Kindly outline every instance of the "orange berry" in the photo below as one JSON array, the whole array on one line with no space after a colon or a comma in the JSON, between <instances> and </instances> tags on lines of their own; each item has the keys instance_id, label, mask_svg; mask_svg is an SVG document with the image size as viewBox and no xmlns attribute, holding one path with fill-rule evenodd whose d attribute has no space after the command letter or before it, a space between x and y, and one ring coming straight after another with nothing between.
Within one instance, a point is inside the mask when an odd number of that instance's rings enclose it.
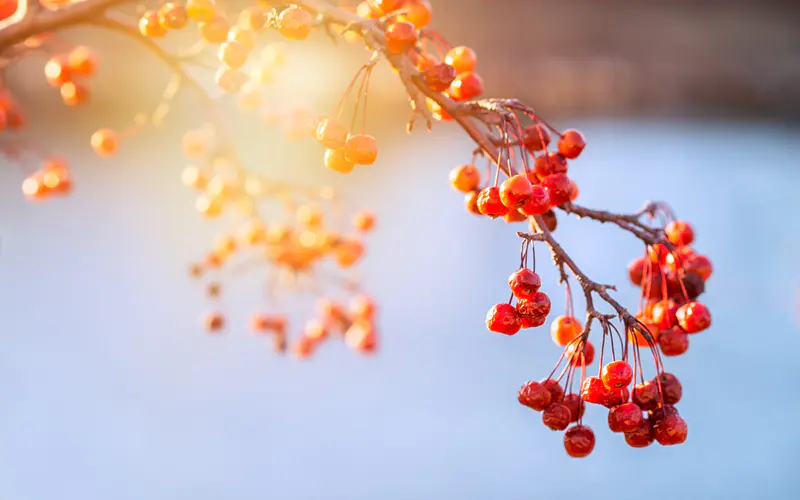
<instances>
[{"instance_id":1,"label":"orange berry","mask_svg":"<svg viewBox=\"0 0 800 500\"><path fill-rule=\"evenodd\" d=\"M228 93L234 93L240 90L247 81L247 75L238 69L222 67L216 72L215 81L219 88Z\"/></svg>"},{"instance_id":2,"label":"orange berry","mask_svg":"<svg viewBox=\"0 0 800 500\"><path fill-rule=\"evenodd\" d=\"M355 168L355 164L347 159L345 153L345 149L327 149L325 153L324 160L325 166L330 169L342 173L349 173Z\"/></svg>"},{"instance_id":3,"label":"orange berry","mask_svg":"<svg viewBox=\"0 0 800 500\"><path fill-rule=\"evenodd\" d=\"M432 16L432 11L430 3L426 0L406 0L403 5L403 10L407 12L397 18L411 22L417 29L421 29L425 27L430 23Z\"/></svg>"},{"instance_id":4,"label":"orange berry","mask_svg":"<svg viewBox=\"0 0 800 500\"><path fill-rule=\"evenodd\" d=\"M146 11L142 16L139 21L138 27L141 34L147 37L155 38L162 37L166 34L166 30L160 25L158 13L155 11Z\"/></svg>"},{"instance_id":5,"label":"orange berry","mask_svg":"<svg viewBox=\"0 0 800 500\"><path fill-rule=\"evenodd\" d=\"M291 5L280 13L277 20L277 26L278 30L285 38L295 40L304 40L310 35L313 19L310 13L295 5Z\"/></svg>"},{"instance_id":6,"label":"orange berry","mask_svg":"<svg viewBox=\"0 0 800 500\"><path fill-rule=\"evenodd\" d=\"M582 325L575 318L568 316L558 316L553 322L551 326L551 336L555 343L560 346L565 346L583 331Z\"/></svg>"},{"instance_id":7,"label":"orange berry","mask_svg":"<svg viewBox=\"0 0 800 500\"><path fill-rule=\"evenodd\" d=\"M312 339L305 336L301 336L292 347L292 354L295 358L300 359L306 359L310 357L314 353L316 346L316 342Z\"/></svg>"},{"instance_id":8,"label":"orange berry","mask_svg":"<svg viewBox=\"0 0 800 500\"><path fill-rule=\"evenodd\" d=\"M188 17L186 9L183 5L179 3L167 2L160 7L157 12L160 26L166 30L179 30L184 28L188 22Z\"/></svg>"},{"instance_id":9,"label":"orange berry","mask_svg":"<svg viewBox=\"0 0 800 500\"><path fill-rule=\"evenodd\" d=\"M222 213L223 207L222 199L216 198L210 198L202 194L196 201L195 206L200 213L206 217L212 219L217 217Z\"/></svg>"},{"instance_id":10,"label":"orange berry","mask_svg":"<svg viewBox=\"0 0 800 500\"><path fill-rule=\"evenodd\" d=\"M453 82L450 88L450 92L454 100L459 101L465 101L480 96L483 92L483 80L479 75L473 72L467 72L459 75Z\"/></svg>"},{"instance_id":11,"label":"orange berry","mask_svg":"<svg viewBox=\"0 0 800 500\"><path fill-rule=\"evenodd\" d=\"M213 312L206 315L203 319L204 325L207 330L212 333L218 333L224 328L225 324L225 320L223 315L217 312Z\"/></svg>"},{"instance_id":12,"label":"orange berry","mask_svg":"<svg viewBox=\"0 0 800 500\"><path fill-rule=\"evenodd\" d=\"M398 20L390 23L385 32L385 40L389 51L395 54L400 54L406 51L415 45L418 37L418 32L415 26L411 22Z\"/></svg>"},{"instance_id":13,"label":"orange berry","mask_svg":"<svg viewBox=\"0 0 800 500\"><path fill-rule=\"evenodd\" d=\"M359 240L353 239L341 239L336 245L334 250L337 263L340 267L345 268L351 267L354 264L361 258L364 253L364 245Z\"/></svg>"},{"instance_id":14,"label":"orange berry","mask_svg":"<svg viewBox=\"0 0 800 500\"><path fill-rule=\"evenodd\" d=\"M353 217L353 226L358 230L363 232L367 232L371 231L374 227L375 223L375 215L370 212L358 212Z\"/></svg>"},{"instance_id":15,"label":"orange berry","mask_svg":"<svg viewBox=\"0 0 800 500\"><path fill-rule=\"evenodd\" d=\"M89 103L91 93L88 87L84 85L72 82L65 82L60 88L60 94L64 103L69 106L77 106Z\"/></svg>"},{"instance_id":16,"label":"orange berry","mask_svg":"<svg viewBox=\"0 0 800 500\"><path fill-rule=\"evenodd\" d=\"M196 22L207 22L213 19L216 12L216 8L214 0L186 0L186 8L187 16L192 20Z\"/></svg>"},{"instance_id":17,"label":"orange berry","mask_svg":"<svg viewBox=\"0 0 800 500\"><path fill-rule=\"evenodd\" d=\"M119 137L112 129L100 129L91 136L91 145L93 149L98 156L110 156L114 155L118 148L119 142Z\"/></svg>"},{"instance_id":18,"label":"orange berry","mask_svg":"<svg viewBox=\"0 0 800 500\"><path fill-rule=\"evenodd\" d=\"M228 33L228 40L237 42L246 47L248 51L252 51L255 46L256 38L253 31L237 26L233 26Z\"/></svg>"},{"instance_id":19,"label":"orange berry","mask_svg":"<svg viewBox=\"0 0 800 500\"><path fill-rule=\"evenodd\" d=\"M232 40L228 40L221 44L218 53L218 57L220 61L230 68L237 69L244 65L249 55L249 49L238 42Z\"/></svg>"},{"instance_id":20,"label":"orange berry","mask_svg":"<svg viewBox=\"0 0 800 500\"><path fill-rule=\"evenodd\" d=\"M478 188L481 179L479 170L472 164L466 164L455 168L450 173L450 181L452 186L457 190L464 193L472 192Z\"/></svg>"},{"instance_id":21,"label":"orange berry","mask_svg":"<svg viewBox=\"0 0 800 500\"><path fill-rule=\"evenodd\" d=\"M467 73L472 71L476 68L477 57L475 53L471 48L464 46L456 46L449 50L445 58L445 63L451 66L455 69L457 74Z\"/></svg>"},{"instance_id":22,"label":"orange berry","mask_svg":"<svg viewBox=\"0 0 800 500\"><path fill-rule=\"evenodd\" d=\"M30 199L37 199L43 197L46 193L46 189L43 183L43 180L41 175L37 173L25 179L22 185L23 194Z\"/></svg>"},{"instance_id":23,"label":"orange berry","mask_svg":"<svg viewBox=\"0 0 800 500\"><path fill-rule=\"evenodd\" d=\"M221 16L216 16L206 22L202 22L197 26L201 37L207 42L211 44L218 44L227 40L230 27L229 21Z\"/></svg>"},{"instance_id":24,"label":"orange berry","mask_svg":"<svg viewBox=\"0 0 800 500\"><path fill-rule=\"evenodd\" d=\"M377 142L372 136L364 134L351 135L347 138L345 146L345 156L347 160L355 164L362 165L369 165L373 164L377 157L378 153L378 146Z\"/></svg>"},{"instance_id":25,"label":"orange berry","mask_svg":"<svg viewBox=\"0 0 800 500\"><path fill-rule=\"evenodd\" d=\"M348 132L347 128L334 118L324 118L319 121L316 130L316 139L325 147L331 149L338 149L344 147L348 136Z\"/></svg>"},{"instance_id":26,"label":"orange berry","mask_svg":"<svg viewBox=\"0 0 800 500\"><path fill-rule=\"evenodd\" d=\"M49 60L45 65L44 70L46 78L49 84L54 87L59 87L66 83L71 81L71 75L69 70L67 57L61 56L55 56Z\"/></svg>"},{"instance_id":27,"label":"orange berry","mask_svg":"<svg viewBox=\"0 0 800 500\"><path fill-rule=\"evenodd\" d=\"M85 46L77 46L71 50L67 57L67 66L71 74L83 76L93 76L96 70L96 58L92 50Z\"/></svg>"},{"instance_id":28,"label":"orange berry","mask_svg":"<svg viewBox=\"0 0 800 500\"><path fill-rule=\"evenodd\" d=\"M42 183L47 190L63 194L67 193L71 190L72 184L68 165L62 158L50 158L45 160L41 171L42 177Z\"/></svg>"},{"instance_id":29,"label":"orange berry","mask_svg":"<svg viewBox=\"0 0 800 500\"><path fill-rule=\"evenodd\" d=\"M374 1L368 0L360 2L356 8L356 14L360 17L364 19L376 19L380 17L380 12L372 5Z\"/></svg>"},{"instance_id":30,"label":"orange berry","mask_svg":"<svg viewBox=\"0 0 800 500\"><path fill-rule=\"evenodd\" d=\"M246 30L250 30L256 32L262 32L266 26L268 19L267 10L260 6L251 6L242 10L238 18L237 24Z\"/></svg>"},{"instance_id":31,"label":"orange berry","mask_svg":"<svg viewBox=\"0 0 800 500\"><path fill-rule=\"evenodd\" d=\"M189 166L182 171L182 181L187 187L198 190L205 189L208 181L208 175L197 167Z\"/></svg>"}]
</instances>

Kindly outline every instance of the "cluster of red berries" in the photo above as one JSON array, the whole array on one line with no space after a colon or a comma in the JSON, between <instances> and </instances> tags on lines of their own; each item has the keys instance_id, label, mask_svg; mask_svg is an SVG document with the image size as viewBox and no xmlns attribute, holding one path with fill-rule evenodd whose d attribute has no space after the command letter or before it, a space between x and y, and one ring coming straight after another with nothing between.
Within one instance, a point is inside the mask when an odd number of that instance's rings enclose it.
<instances>
[{"instance_id":1,"label":"cluster of red berries","mask_svg":"<svg viewBox=\"0 0 800 500\"><path fill-rule=\"evenodd\" d=\"M613 433L621 433L629 446L636 448L647 447L655 441L664 446L680 444L687 439L688 427L675 406L682 398L682 387L676 376L663 372L655 378L635 385L633 368L625 360L614 360L603 366L599 376L586 377L581 385L581 393L567 393L557 379L548 378L541 382L529 381L521 387L518 393L518 401L523 405L541 413L544 425L552 430L564 431L564 447L569 456L579 458L587 456L593 451L595 444L594 430L582 423L586 403L600 405L608 408L608 426ZM575 357L568 360L574 365Z\"/></svg>"},{"instance_id":2,"label":"cluster of red berries","mask_svg":"<svg viewBox=\"0 0 800 500\"><path fill-rule=\"evenodd\" d=\"M711 326L711 316L708 308L696 299L705 291L705 284L712 274L713 268L709 258L694 251L691 245L694 241L694 231L691 225L685 221L673 220L664 229L666 242L648 246L645 255L630 263L628 270L631 281L642 289L643 306L637 317L647 328L664 356L678 356L688 351L690 336L705 330ZM633 339L638 345L648 346L647 340L640 335Z\"/></svg>"},{"instance_id":3,"label":"cluster of red berries","mask_svg":"<svg viewBox=\"0 0 800 500\"><path fill-rule=\"evenodd\" d=\"M338 338L344 341L345 345L358 353L369 355L377 351L378 343L378 334L375 327L376 305L368 295L357 295L352 298L348 307L328 299L321 299L318 303L316 317L308 321L295 340L289 345L287 317L283 315L258 313L252 316L250 326L253 333L260 336L271 337L275 353L284 354L288 351L297 359L309 359L324 342ZM211 333L217 335L224 331L226 324L224 315L219 312L212 312L203 317L204 327ZM211 296L218 297L220 293L219 285L211 284L208 289Z\"/></svg>"},{"instance_id":4,"label":"cluster of red berries","mask_svg":"<svg viewBox=\"0 0 800 500\"><path fill-rule=\"evenodd\" d=\"M60 89L60 94L64 103L69 106L79 106L89 103L91 90L84 80L94 76L96 69L96 59L92 50L84 46L78 46L65 54L58 54L50 58L45 65L44 72L48 83L52 86Z\"/></svg>"},{"instance_id":5,"label":"cluster of red berries","mask_svg":"<svg viewBox=\"0 0 800 500\"><path fill-rule=\"evenodd\" d=\"M509 302L497 304L490 309L486 316L486 327L491 331L508 335L514 335L521 329L535 328L544 324L551 308L550 298L543 292L539 291L541 284L541 277L529 268L522 267L510 275L508 281L512 294L512 298ZM512 305L512 300L516 298L516 304Z\"/></svg>"}]
</instances>

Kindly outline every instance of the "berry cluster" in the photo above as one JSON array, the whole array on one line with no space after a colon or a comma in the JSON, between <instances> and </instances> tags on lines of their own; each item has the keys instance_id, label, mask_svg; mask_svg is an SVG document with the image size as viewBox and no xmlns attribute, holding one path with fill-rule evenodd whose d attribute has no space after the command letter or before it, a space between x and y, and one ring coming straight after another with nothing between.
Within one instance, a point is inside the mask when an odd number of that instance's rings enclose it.
<instances>
[{"instance_id":1,"label":"berry cluster","mask_svg":"<svg viewBox=\"0 0 800 500\"><path fill-rule=\"evenodd\" d=\"M688 351L690 336L707 329L711 324L711 316L708 308L696 299L705 291L705 284L712 274L713 268L709 258L696 252L691 246L694 241L694 230L688 222L672 219L663 230L667 241L647 246L645 255L629 263L628 272L631 281L642 289L642 302L637 318L646 325L664 356L678 356ZM647 339L638 336L633 340L640 345L647 346ZM666 218L675 219L665 207L659 210Z\"/></svg>"}]
</instances>

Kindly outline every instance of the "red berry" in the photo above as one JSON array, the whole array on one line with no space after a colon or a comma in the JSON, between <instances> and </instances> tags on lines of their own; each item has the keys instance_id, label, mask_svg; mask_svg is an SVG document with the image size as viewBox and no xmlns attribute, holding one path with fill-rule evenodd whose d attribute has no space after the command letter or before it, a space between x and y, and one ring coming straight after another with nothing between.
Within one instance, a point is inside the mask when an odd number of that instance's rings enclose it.
<instances>
[{"instance_id":1,"label":"red berry","mask_svg":"<svg viewBox=\"0 0 800 500\"><path fill-rule=\"evenodd\" d=\"M677 323L676 313L679 307L679 306L674 300L666 299L658 302L653 305L651 316L654 323L661 329L668 329L678 324Z\"/></svg>"},{"instance_id":2,"label":"red berry","mask_svg":"<svg viewBox=\"0 0 800 500\"><path fill-rule=\"evenodd\" d=\"M520 212L528 216L541 215L549 211L551 207L549 194L544 188L538 185L533 185L532 188L531 193L527 200L519 209Z\"/></svg>"},{"instance_id":3,"label":"red berry","mask_svg":"<svg viewBox=\"0 0 800 500\"><path fill-rule=\"evenodd\" d=\"M456 71L453 67L445 63L441 63L433 66L423 73L425 81L430 89L437 92L444 92L449 88L457 76Z\"/></svg>"},{"instance_id":4,"label":"red berry","mask_svg":"<svg viewBox=\"0 0 800 500\"><path fill-rule=\"evenodd\" d=\"M643 419L642 410L639 406L632 402L628 402L611 408L608 415L608 425L612 432L630 432L635 431Z\"/></svg>"},{"instance_id":5,"label":"red berry","mask_svg":"<svg viewBox=\"0 0 800 500\"><path fill-rule=\"evenodd\" d=\"M712 274L713 268L711 261L706 256L695 254L681 260L680 264L687 273L699 275L704 281L708 280Z\"/></svg>"},{"instance_id":6,"label":"red berry","mask_svg":"<svg viewBox=\"0 0 800 500\"><path fill-rule=\"evenodd\" d=\"M477 74L470 71L459 75L453 82L450 88L450 92L454 100L459 101L465 101L480 96L483 92L483 79Z\"/></svg>"},{"instance_id":7,"label":"red berry","mask_svg":"<svg viewBox=\"0 0 800 500\"><path fill-rule=\"evenodd\" d=\"M586 144L583 135L578 131L574 129L568 129L561 134L558 141L558 148L560 153L564 155L568 159L574 159L578 157L584 149Z\"/></svg>"},{"instance_id":8,"label":"red berry","mask_svg":"<svg viewBox=\"0 0 800 500\"><path fill-rule=\"evenodd\" d=\"M568 166L566 158L561 153L555 152L549 152L551 153L537 157L535 163L535 172L539 179L542 179L550 175L560 173L567 174Z\"/></svg>"},{"instance_id":9,"label":"red berry","mask_svg":"<svg viewBox=\"0 0 800 500\"><path fill-rule=\"evenodd\" d=\"M531 151L539 151L545 149L551 141L551 137L548 131L544 126L538 125L530 125L523 130L523 142L526 148Z\"/></svg>"},{"instance_id":10,"label":"red berry","mask_svg":"<svg viewBox=\"0 0 800 500\"><path fill-rule=\"evenodd\" d=\"M499 193L502 203L509 208L518 208L524 205L532 193L532 186L529 180L523 175L516 175L507 179L501 184Z\"/></svg>"},{"instance_id":11,"label":"red berry","mask_svg":"<svg viewBox=\"0 0 800 500\"><path fill-rule=\"evenodd\" d=\"M683 330L688 333L698 333L708 328L711 324L711 316L709 311L706 306L699 302L690 302L680 307L676 312L678 323Z\"/></svg>"},{"instance_id":12,"label":"red berry","mask_svg":"<svg viewBox=\"0 0 800 500\"><path fill-rule=\"evenodd\" d=\"M566 346L574 339L583 332L582 326L578 320L570 316L558 316L553 322L551 326L551 337L556 344L560 346Z\"/></svg>"},{"instance_id":13,"label":"red berry","mask_svg":"<svg viewBox=\"0 0 800 500\"><path fill-rule=\"evenodd\" d=\"M625 440L628 445L635 448L643 448L649 446L654 440L654 436L652 422L648 419L643 418L634 430L625 433Z\"/></svg>"},{"instance_id":14,"label":"red berry","mask_svg":"<svg viewBox=\"0 0 800 500\"><path fill-rule=\"evenodd\" d=\"M670 373L663 373L659 376L659 380L663 398L663 403L667 405L673 405L678 403L682 397L682 385L676 376Z\"/></svg>"},{"instance_id":15,"label":"red berry","mask_svg":"<svg viewBox=\"0 0 800 500\"><path fill-rule=\"evenodd\" d=\"M530 299L519 299L517 302L517 309L518 313L525 316L545 318L550 312L551 304L548 296L543 292L535 292Z\"/></svg>"},{"instance_id":16,"label":"red berry","mask_svg":"<svg viewBox=\"0 0 800 500\"><path fill-rule=\"evenodd\" d=\"M575 458L581 458L589 455L593 450L595 443L595 437L593 431L588 426L576 425L566 431L564 438L564 444L568 455Z\"/></svg>"},{"instance_id":17,"label":"red berry","mask_svg":"<svg viewBox=\"0 0 800 500\"><path fill-rule=\"evenodd\" d=\"M526 329L538 327L543 325L546 321L546 317L542 316L520 316L519 320L520 322L521 329Z\"/></svg>"},{"instance_id":18,"label":"red berry","mask_svg":"<svg viewBox=\"0 0 800 500\"><path fill-rule=\"evenodd\" d=\"M457 190L466 193L472 192L477 189L480 183L480 173L476 167L472 164L465 164L451 170L449 177L452 186Z\"/></svg>"},{"instance_id":19,"label":"red berry","mask_svg":"<svg viewBox=\"0 0 800 500\"><path fill-rule=\"evenodd\" d=\"M654 381L649 380L639 384L635 385L632 394L632 401L643 410L648 411L656 408L660 402L658 391L658 387Z\"/></svg>"},{"instance_id":20,"label":"red berry","mask_svg":"<svg viewBox=\"0 0 800 500\"><path fill-rule=\"evenodd\" d=\"M582 364L588 365L592 363L595 355L595 349L591 342L585 342L585 350L583 342L576 342L568 346L566 355L568 360L571 360L572 366L577 368L582 366ZM583 358L581 355L583 352Z\"/></svg>"},{"instance_id":21,"label":"red berry","mask_svg":"<svg viewBox=\"0 0 800 500\"><path fill-rule=\"evenodd\" d=\"M634 285L641 286L645 270L646 259L643 256L632 261L628 266L628 271L629 277L631 281Z\"/></svg>"},{"instance_id":22,"label":"red berry","mask_svg":"<svg viewBox=\"0 0 800 500\"><path fill-rule=\"evenodd\" d=\"M599 377L595 376L591 376L586 378L582 386L582 397L584 401L594 404L603 404L609 392Z\"/></svg>"},{"instance_id":23,"label":"red berry","mask_svg":"<svg viewBox=\"0 0 800 500\"><path fill-rule=\"evenodd\" d=\"M662 331L658 339L659 344L662 353L666 356L677 356L686 352L689 347L689 340L688 336L684 331L677 327L675 327Z\"/></svg>"},{"instance_id":24,"label":"red berry","mask_svg":"<svg viewBox=\"0 0 800 500\"><path fill-rule=\"evenodd\" d=\"M602 379L605 386L610 390L626 387L631 383L633 376L633 371L631 366L626 361L620 360L616 360L605 365L602 370Z\"/></svg>"},{"instance_id":25,"label":"red berry","mask_svg":"<svg viewBox=\"0 0 800 500\"><path fill-rule=\"evenodd\" d=\"M516 209L511 209L503 218L504 222L511 223L522 222L526 220L527 216L523 214Z\"/></svg>"},{"instance_id":26,"label":"red berry","mask_svg":"<svg viewBox=\"0 0 800 500\"><path fill-rule=\"evenodd\" d=\"M521 299L529 299L538 291L541 286L541 279L538 274L527 268L521 268L511 274L508 281L510 288L516 298Z\"/></svg>"},{"instance_id":27,"label":"red berry","mask_svg":"<svg viewBox=\"0 0 800 500\"><path fill-rule=\"evenodd\" d=\"M675 445L685 442L688 434L688 427L685 421L677 414L666 415L661 419L655 422L653 429L654 436L656 441L663 446Z\"/></svg>"},{"instance_id":28,"label":"red berry","mask_svg":"<svg viewBox=\"0 0 800 500\"><path fill-rule=\"evenodd\" d=\"M483 215L478 205L479 195L479 191L471 191L465 195L465 206L468 211L474 214L479 216Z\"/></svg>"},{"instance_id":29,"label":"red berry","mask_svg":"<svg viewBox=\"0 0 800 500\"><path fill-rule=\"evenodd\" d=\"M457 73L460 74L472 71L475 69L477 61L477 55L471 48L464 46L458 46L450 49L446 55L445 60L447 64L452 66Z\"/></svg>"},{"instance_id":30,"label":"red berry","mask_svg":"<svg viewBox=\"0 0 800 500\"><path fill-rule=\"evenodd\" d=\"M551 403L545 410L543 413L542 418L544 425L551 429L551 430L562 431L566 429L571 421L571 415L569 407L562 403Z\"/></svg>"},{"instance_id":31,"label":"red berry","mask_svg":"<svg viewBox=\"0 0 800 500\"><path fill-rule=\"evenodd\" d=\"M486 318L486 322L487 328L491 331L508 335L515 335L520 329L520 325L516 309L512 306L506 303L500 303L492 307L488 312Z\"/></svg>"},{"instance_id":32,"label":"red berry","mask_svg":"<svg viewBox=\"0 0 800 500\"><path fill-rule=\"evenodd\" d=\"M647 246L647 252L650 259L652 263L657 264L665 264L667 260L671 253L669 249L665 245L661 243L656 244Z\"/></svg>"},{"instance_id":33,"label":"red berry","mask_svg":"<svg viewBox=\"0 0 800 500\"><path fill-rule=\"evenodd\" d=\"M605 398L601 404L606 407L609 408L620 405L628 401L630 395L627 387L624 387L620 389L609 390L606 388L607 392Z\"/></svg>"},{"instance_id":34,"label":"red berry","mask_svg":"<svg viewBox=\"0 0 800 500\"><path fill-rule=\"evenodd\" d=\"M400 54L407 51L409 48L413 47L417 40L419 34L416 27L411 22L399 20L395 20L390 23L385 32L385 39L387 47L392 54Z\"/></svg>"},{"instance_id":35,"label":"red berry","mask_svg":"<svg viewBox=\"0 0 800 500\"><path fill-rule=\"evenodd\" d=\"M666 226L665 231L667 237L669 241L678 246L689 246L694 240L694 232L692 227L689 223L682 221L673 221Z\"/></svg>"},{"instance_id":36,"label":"red berry","mask_svg":"<svg viewBox=\"0 0 800 500\"><path fill-rule=\"evenodd\" d=\"M510 209L503 204L500 195L500 189L497 187L487 187L480 191L477 202L479 211L485 215L494 218L506 215Z\"/></svg>"},{"instance_id":37,"label":"red berry","mask_svg":"<svg viewBox=\"0 0 800 500\"><path fill-rule=\"evenodd\" d=\"M548 192L552 206L559 206L570 201L572 190L572 183L565 173L559 173L550 175L542 179L541 184L544 189Z\"/></svg>"},{"instance_id":38,"label":"red berry","mask_svg":"<svg viewBox=\"0 0 800 500\"><path fill-rule=\"evenodd\" d=\"M582 417L585 412L585 404L580 395L579 394L571 393L564 397L563 403L569 408L572 422L576 422Z\"/></svg>"},{"instance_id":39,"label":"red berry","mask_svg":"<svg viewBox=\"0 0 800 500\"><path fill-rule=\"evenodd\" d=\"M547 408L551 403L551 394L548 389L538 382L534 381L529 381L522 386L518 393L518 400L521 404L530 408L536 411L541 411Z\"/></svg>"},{"instance_id":40,"label":"red berry","mask_svg":"<svg viewBox=\"0 0 800 500\"><path fill-rule=\"evenodd\" d=\"M540 383L550 391L551 395L551 402L561 402L564 397L564 391L558 381L554 379L545 379Z\"/></svg>"}]
</instances>

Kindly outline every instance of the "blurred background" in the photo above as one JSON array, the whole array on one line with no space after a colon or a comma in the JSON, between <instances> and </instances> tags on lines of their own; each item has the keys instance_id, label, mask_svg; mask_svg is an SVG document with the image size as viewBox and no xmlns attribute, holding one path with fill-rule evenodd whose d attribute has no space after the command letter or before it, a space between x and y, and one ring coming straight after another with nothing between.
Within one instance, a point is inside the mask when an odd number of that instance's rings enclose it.
<instances>
[{"instance_id":1,"label":"blurred background","mask_svg":"<svg viewBox=\"0 0 800 500\"><path fill-rule=\"evenodd\" d=\"M606 428L606 411L590 407L584 421L596 430L596 450L585 460L569 459L563 451L562 435L545 429L539 415L517 404L516 391L525 380L545 378L560 355L546 327L503 338L484 329L485 310L507 297L507 277L518 265L517 227L468 215L446 179L450 168L470 160L473 145L454 124L438 124L432 133L404 133L409 109L394 73L382 65L372 80L368 129L382 145L378 163L344 178L322 167L322 148L312 140L286 141L284 127L264 124L263 115L287 117L299 109L327 113L368 53L356 45L333 47L322 33L305 44L285 44L288 63L265 93L262 112L244 115L213 87L213 72L197 72L215 97L249 167L275 179L336 187L352 209L371 208L379 218L359 274L379 303L380 353L366 360L337 344L325 345L309 363L280 358L246 328L251 312L286 310L298 329L315 305L312 295L263 296L263 270L225 279L222 304L212 304L185 270L231 221L205 222L194 209L195 194L182 187L180 137L205 121L189 91L182 93L163 129L146 129L123 143L117 158L103 161L92 154L88 137L99 127L129 127L135 113L154 109L169 75L163 65L124 37L87 28L64 31L65 39L95 46L101 61L90 107L68 110L42 77L43 58L33 57L9 68L7 83L28 114L29 129L20 136L0 136L1 146L24 145L23 163L0 159L0 446L0 497L17 500L84 499L365 499L538 497L655 498L792 499L800 453L800 431L794 424L798 339L797 213L800 93L800 3L786 1L433 1L434 26L451 43L474 47L488 96L518 96L559 127L583 130L589 145L569 171L581 188L580 204L624 212L636 210L645 200L665 200L696 228L697 250L710 256L715 268L703 299L714 315L713 328L692 338L688 353L665 361L685 386L679 409L690 427L685 445L634 450ZM627 283L626 264L641 253L640 243L617 229L561 216L556 237L590 277L620 285L616 297L635 309L638 291ZM37 154L64 154L73 166L76 186L70 198L30 204L19 191L23 178L38 167ZM211 337L201 329L200 315L220 305L231 323L223 336ZM544 248L538 250L540 270L558 312L563 295ZM164 41L171 48L191 43L191 34Z\"/></svg>"}]
</instances>

